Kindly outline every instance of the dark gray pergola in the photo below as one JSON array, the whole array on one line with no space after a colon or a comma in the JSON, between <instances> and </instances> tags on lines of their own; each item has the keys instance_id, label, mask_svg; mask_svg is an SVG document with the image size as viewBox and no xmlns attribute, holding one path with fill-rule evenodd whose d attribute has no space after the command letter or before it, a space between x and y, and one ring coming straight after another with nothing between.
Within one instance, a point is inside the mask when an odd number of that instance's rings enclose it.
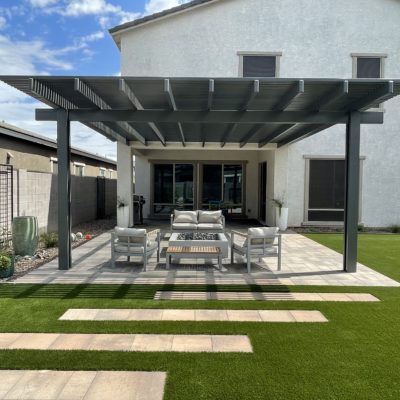
<instances>
[{"instance_id":1,"label":"dark gray pergola","mask_svg":"<svg viewBox=\"0 0 400 400\"><path fill-rule=\"evenodd\" d=\"M272 142L279 147L301 140L337 124L346 125L346 165L344 271L355 272L357 268L357 233L359 209L360 124L383 124L383 113L365 111L400 94L400 80L362 79L342 80L338 79L224 78L170 78L102 77L1 76L1 80L48 105L53 109L36 109L36 120L57 122L58 154L58 217L59 239L59 269L71 268L70 165L70 121L79 121L110 139L127 144L139 143L144 146L152 146L155 141L165 146L170 142L180 142L183 148L189 143L214 143L222 148L228 143L237 144L240 149L248 144L257 144L260 149Z\"/></svg>"}]
</instances>

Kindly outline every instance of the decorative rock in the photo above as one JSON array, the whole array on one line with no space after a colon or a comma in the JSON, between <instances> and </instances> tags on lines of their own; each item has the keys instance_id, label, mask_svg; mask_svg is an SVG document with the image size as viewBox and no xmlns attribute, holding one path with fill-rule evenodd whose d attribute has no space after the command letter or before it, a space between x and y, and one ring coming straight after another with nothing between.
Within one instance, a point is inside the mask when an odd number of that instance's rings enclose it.
<instances>
[{"instance_id":1,"label":"decorative rock","mask_svg":"<svg viewBox=\"0 0 400 400\"><path fill-rule=\"evenodd\" d=\"M82 239L83 237L83 236L82 232L77 232L76 235L77 240L78 239Z\"/></svg>"}]
</instances>

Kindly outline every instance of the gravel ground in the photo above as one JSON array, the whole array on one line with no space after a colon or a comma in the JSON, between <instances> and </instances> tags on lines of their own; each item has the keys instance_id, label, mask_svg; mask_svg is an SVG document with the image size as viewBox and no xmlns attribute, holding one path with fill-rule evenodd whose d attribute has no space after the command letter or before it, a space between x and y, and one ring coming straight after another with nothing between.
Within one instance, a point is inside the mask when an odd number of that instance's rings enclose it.
<instances>
[{"instance_id":1,"label":"gravel ground","mask_svg":"<svg viewBox=\"0 0 400 400\"><path fill-rule=\"evenodd\" d=\"M19 257L15 258L14 273L12 277L5 279L0 279L0 281L12 281L41 266L52 260L58 256L58 247L48 248L44 248L41 242L35 256L31 257ZM72 229L73 233L81 232L83 235L83 239L78 239L72 243L72 248L76 248L86 242L85 235L90 234L93 238L116 227L116 219L114 218L107 219L97 220L80 224Z\"/></svg>"}]
</instances>

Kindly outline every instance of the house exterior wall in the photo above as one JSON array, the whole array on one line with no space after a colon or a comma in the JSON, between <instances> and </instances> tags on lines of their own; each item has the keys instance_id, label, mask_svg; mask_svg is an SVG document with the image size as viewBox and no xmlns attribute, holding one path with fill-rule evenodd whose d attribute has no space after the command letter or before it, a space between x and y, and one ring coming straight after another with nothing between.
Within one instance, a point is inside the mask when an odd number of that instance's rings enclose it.
<instances>
[{"instance_id":1,"label":"house exterior wall","mask_svg":"<svg viewBox=\"0 0 400 400\"><path fill-rule=\"evenodd\" d=\"M0 134L0 163L6 164L8 152L12 154L11 164L17 169L24 169L37 172L47 172L51 173L51 158L57 158L57 150L53 148L40 145L4 135ZM117 173L115 164L108 163L71 153L71 173L74 174L74 162L85 164L85 176L95 177L100 176L100 168L106 168L107 171L113 169L112 179L117 179Z\"/></svg>"},{"instance_id":2,"label":"house exterior wall","mask_svg":"<svg viewBox=\"0 0 400 400\"><path fill-rule=\"evenodd\" d=\"M400 77L400 45L399 38L400 4L395 0L312 0L283 0L278 2L270 0L222 0L195 9L132 29L121 34L121 70L123 75L146 76L235 77L239 75L239 51L281 52L279 72L279 77L302 78L353 78L352 53L385 54L384 67L384 78ZM400 159L397 152L400 147L400 98L385 103L385 124L380 126L363 126L361 138L362 169L361 222L368 226L386 226L400 222ZM304 221L305 175L305 161L307 156L344 156L345 126L336 126L303 141L276 150L273 159L273 168L267 172L274 175L269 180L269 197L285 194L289 208L289 225L301 225ZM137 192L151 178L145 161L136 164ZM175 154L163 151L165 157L185 158L187 153L185 149ZM270 156L267 151L259 151L257 160ZM216 153L216 157L233 157L223 151ZM257 210L257 205L252 205L250 210Z\"/></svg>"}]
</instances>

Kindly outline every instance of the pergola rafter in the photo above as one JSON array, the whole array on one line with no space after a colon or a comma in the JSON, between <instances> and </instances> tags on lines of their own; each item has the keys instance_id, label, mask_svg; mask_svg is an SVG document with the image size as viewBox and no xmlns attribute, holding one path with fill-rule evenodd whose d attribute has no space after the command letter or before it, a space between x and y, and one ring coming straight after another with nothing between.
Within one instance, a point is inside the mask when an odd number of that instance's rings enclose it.
<instances>
[{"instance_id":1,"label":"pergola rafter","mask_svg":"<svg viewBox=\"0 0 400 400\"><path fill-rule=\"evenodd\" d=\"M164 91L166 95L169 104L172 111L177 111L177 108L175 99L171 85L169 79L165 79L164 82ZM178 123L178 127L181 139L182 144L185 148L186 145L185 140L185 136L183 130L182 125L179 121Z\"/></svg>"}]
</instances>

